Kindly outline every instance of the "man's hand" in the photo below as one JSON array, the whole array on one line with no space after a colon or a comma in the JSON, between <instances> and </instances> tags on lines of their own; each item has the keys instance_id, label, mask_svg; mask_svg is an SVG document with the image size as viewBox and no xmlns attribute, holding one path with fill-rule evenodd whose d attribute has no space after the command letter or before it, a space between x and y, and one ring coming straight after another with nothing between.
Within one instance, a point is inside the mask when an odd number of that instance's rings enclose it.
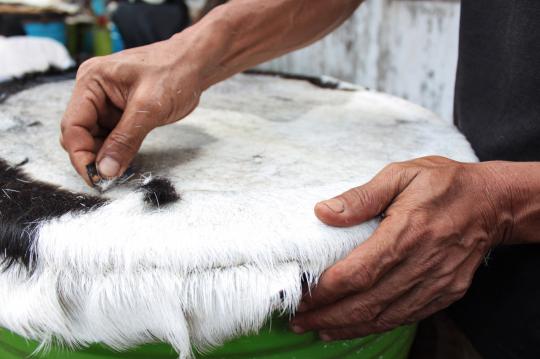
<instances>
[{"instance_id":1,"label":"man's hand","mask_svg":"<svg viewBox=\"0 0 540 359\"><path fill-rule=\"evenodd\" d=\"M191 112L198 103L201 92L218 82L253 66L309 44L330 32L348 18L360 4L362 0L276 0L265 2L258 0L234 0L213 10L200 21L168 40L104 57L91 59L83 64L79 70L73 95L63 118L61 144L66 149L77 172L91 185L85 166L97 162L98 173L105 178L117 177L124 172L139 149L146 135L154 128L179 120Z\"/></svg>"},{"instance_id":2,"label":"man's hand","mask_svg":"<svg viewBox=\"0 0 540 359\"><path fill-rule=\"evenodd\" d=\"M440 157L428 157L406 162L393 164L385 168L369 183L351 190L333 199L317 204L315 211L320 220L332 226L353 226L384 213L379 227L371 237L346 257L325 272L317 286L304 298L291 329L298 333L316 330L323 340L349 339L389 330L402 324L413 323L441 310L462 297L468 289L476 269L483 261L490 248L509 240L512 236L514 217L511 189L507 184L511 176L505 177L499 163L464 164Z\"/></svg>"},{"instance_id":3,"label":"man's hand","mask_svg":"<svg viewBox=\"0 0 540 359\"><path fill-rule=\"evenodd\" d=\"M72 163L79 174L90 184L86 169L87 165L97 162L100 175L107 178L117 177L125 171L140 147L146 135L156 127L171 123L182 118L191 112L198 103L201 90L199 82L189 58L178 54L179 50L174 48L174 39L125 51L109 56L93 58L82 64L78 72L75 87L61 125L61 144L68 152Z\"/></svg>"}]
</instances>

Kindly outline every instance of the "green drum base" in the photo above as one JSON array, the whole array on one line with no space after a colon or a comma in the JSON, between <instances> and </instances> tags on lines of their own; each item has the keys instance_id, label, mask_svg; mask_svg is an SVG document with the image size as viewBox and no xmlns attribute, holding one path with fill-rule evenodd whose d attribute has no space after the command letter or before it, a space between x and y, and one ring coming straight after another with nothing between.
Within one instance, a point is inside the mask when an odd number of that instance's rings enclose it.
<instances>
[{"instance_id":1,"label":"green drum base","mask_svg":"<svg viewBox=\"0 0 540 359\"><path fill-rule=\"evenodd\" d=\"M206 354L199 354L196 358L205 359L351 359L407 359L415 334L416 326L405 326L386 333L353 340L327 343L320 341L314 333L299 336L289 332L287 321L282 319L275 319L257 335L244 337L230 342L225 345ZM46 353L38 353L35 357L45 359L177 359L178 355L174 352L170 346L162 344L150 344L128 352L116 352L99 345L73 352L54 346ZM37 348L37 343L25 339L5 330L0 330L0 359L17 359L28 358Z\"/></svg>"}]
</instances>

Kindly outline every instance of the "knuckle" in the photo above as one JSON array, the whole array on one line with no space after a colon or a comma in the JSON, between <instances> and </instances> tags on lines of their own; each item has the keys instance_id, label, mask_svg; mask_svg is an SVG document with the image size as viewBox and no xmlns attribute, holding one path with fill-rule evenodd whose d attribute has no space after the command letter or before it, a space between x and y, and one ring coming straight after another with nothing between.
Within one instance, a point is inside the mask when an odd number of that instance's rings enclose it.
<instances>
[{"instance_id":1,"label":"knuckle","mask_svg":"<svg viewBox=\"0 0 540 359\"><path fill-rule=\"evenodd\" d=\"M447 158L439 155L431 155L429 156L425 156L418 159L421 161L422 161L435 164L438 163L443 163L451 161Z\"/></svg>"},{"instance_id":2,"label":"knuckle","mask_svg":"<svg viewBox=\"0 0 540 359\"><path fill-rule=\"evenodd\" d=\"M360 291L365 289L369 287L373 284L375 280L375 276L372 270L370 270L363 262L359 262L353 273L350 276L350 280L344 285L348 285L351 290L356 291Z\"/></svg>"},{"instance_id":3,"label":"knuckle","mask_svg":"<svg viewBox=\"0 0 540 359\"><path fill-rule=\"evenodd\" d=\"M407 254L416 249L420 246L424 246L426 244L426 240L429 236L428 230L429 226L422 224L422 220L417 219L415 211L408 209L404 209L399 212L399 216L393 216L392 223L396 232L399 233L400 240L395 242L394 249L399 260L405 254Z\"/></svg>"},{"instance_id":4,"label":"knuckle","mask_svg":"<svg viewBox=\"0 0 540 359\"><path fill-rule=\"evenodd\" d=\"M452 286L451 291L454 295L462 297L467 291L470 286L471 282L471 280L467 278L460 278L454 282Z\"/></svg>"},{"instance_id":5,"label":"knuckle","mask_svg":"<svg viewBox=\"0 0 540 359\"><path fill-rule=\"evenodd\" d=\"M404 165L400 162L393 162L389 164L385 167L385 168L392 171L399 170L401 170L403 166Z\"/></svg>"},{"instance_id":6,"label":"knuckle","mask_svg":"<svg viewBox=\"0 0 540 359\"><path fill-rule=\"evenodd\" d=\"M157 104L158 100L157 102L153 97L151 98L147 98L135 97L134 100L134 104L137 108L141 108L148 111L152 111L157 109L158 108Z\"/></svg>"},{"instance_id":7,"label":"knuckle","mask_svg":"<svg viewBox=\"0 0 540 359\"><path fill-rule=\"evenodd\" d=\"M147 99L137 98L138 97L134 98L129 102L129 106L133 106L133 111L134 109L135 114L139 114L146 113L146 111L150 111L149 108L148 102L149 102ZM145 111L143 112L140 111Z\"/></svg>"},{"instance_id":8,"label":"knuckle","mask_svg":"<svg viewBox=\"0 0 540 359\"><path fill-rule=\"evenodd\" d=\"M82 76L88 72L89 71L94 71L98 70L102 67L100 66L99 66L101 59L97 57L93 57L83 62L79 67L79 68L77 72L77 77Z\"/></svg>"},{"instance_id":9,"label":"knuckle","mask_svg":"<svg viewBox=\"0 0 540 359\"><path fill-rule=\"evenodd\" d=\"M451 181L448 185L454 185L458 180L464 176L465 166L462 164L457 163L455 164L447 164L447 166L445 166L444 171L446 172L445 176ZM441 176L439 174L439 180Z\"/></svg>"},{"instance_id":10,"label":"knuckle","mask_svg":"<svg viewBox=\"0 0 540 359\"><path fill-rule=\"evenodd\" d=\"M399 173L403 170L403 164L398 162L394 162L385 166L381 172L380 173L380 174L391 175L395 175Z\"/></svg>"},{"instance_id":11,"label":"knuckle","mask_svg":"<svg viewBox=\"0 0 540 359\"><path fill-rule=\"evenodd\" d=\"M351 288L351 279L350 275L351 275L349 270L346 266L342 265L335 265L332 270L327 272L326 276L328 281L334 283L338 286L346 289Z\"/></svg>"},{"instance_id":12,"label":"knuckle","mask_svg":"<svg viewBox=\"0 0 540 359\"><path fill-rule=\"evenodd\" d=\"M132 105L136 115L142 115L145 117L151 117L160 116L162 111L162 107L158 105L161 101L148 98L142 98L138 97L133 99L133 102L129 104Z\"/></svg>"},{"instance_id":13,"label":"knuckle","mask_svg":"<svg viewBox=\"0 0 540 359\"><path fill-rule=\"evenodd\" d=\"M363 207L376 203L374 196L372 191L368 191L363 187L356 187L345 193L342 197L346 202L352 202L358 204Z\"/></svg>"},{"instance_id":14,"label":"knuckle","mask_svg":"<svg viewBox=\"0 0 540 359\"><path fill-rule=\"evenodd\" d=\"M394 265L401 262L405 258L408 253L407 246L402 243L397 242L393 242L387 246L383 254L380 258L381 267L385 268L389 268Z\"/></svg>"},{"instance_id":15,"label":"knuckle","mask_svg":"<svg viewBox=\"0 0 540 359\"><path fill-rule=\"evenodd\" d=\"M127 78L131 75L133 75L129 70L129 66L126 66L125 62L114 60L115 59L110 59L107 64L107 67L103 68L105 69L105 75L109 78L119 79L123 79Z\"/></svg>"},{"instance_id":16,"label":"knuckle","mask_svg":"<svg viewBox=\"0 0 540 359\"><path fill-rule=\"evenodd\" d=\"M437 280L433 283L431 285L429 289L429 293L431 297L437 297L439 296L446 291L451 283L451 280L448 279L448 277L444 277Z\"/></svg>"},{"instance_id":17,"label":"knuckle","mask_svg":"<svg viewBox=\"0 0 540 359\"><path fill-rule=\"evenodd\" d=\"M452 273L446 273L447 269L450 265L448 263L448 258L449 254L445 251L435 250L431 255L427 255L421 262L427 270L433 270L436 272L431 274L434 276L438 274L438 276L443 278L448 275L452 275Z\"/></svg>"},{"instance_id":18,"label":"knuckle","mask_svg":"<svg viewBox=\"0 0 540 359\"><path fill-rule=\"evenodd\" d=\"M429 214L422 210L416 209L408 209L403 211L403 217L402 221L403 231L412 239L416 241L420 241L424 243L432 240L436 238L435 231L433 227L430 222L431 220Z\"/></svg>"},{"instance_id":19,"label":"knuckle","mask_svg":"<svg viewBox=\"0 0 540 359\"><path fill-rule=\"evenodd\" d=\"M446 279L447 278L450 282L455 276L457 271L461 265L462 257L461 255L452 255L445 251L440 251L442 257L436 265L434 276L436 278Z\"/></svg>"},{"instance_id":20,"label":"knuckle","mask_svg":"<svg viewBox=\"0 0 540 359\"><path fill-rule=\"evenodd\" d=\"M414 227L412 227L424 235L428 235L432 238L434 233L432 225L433 221L433 214L430 214L428 211L420 209L410 211L409 216L410 223L414 225Z\"/></svg>"},{"instance_id":21,"label":"knuckle","mask_svg":"<svg viewBox=\"0 0 540 359\"><path fill-rule=\"evenodd\" d=\"M354 303L354 305L350 314L352 319L356 322L372 321L376 319L379 313L374 306L368 305L361 302Z\"/></svg>"},{"instance_id":22,"label":"knuckle","mask_svg":"<svg viewBox=\"0 0 540 359\"><path fill-rule=\"evenodd\" d=\"M134 140L132 136L127 133L123 132L114 132L110 134L110 141L114 144L121 148L123 151L127 151L131 153L136 152L137 148Z\"/></svg>"}]
</instances>

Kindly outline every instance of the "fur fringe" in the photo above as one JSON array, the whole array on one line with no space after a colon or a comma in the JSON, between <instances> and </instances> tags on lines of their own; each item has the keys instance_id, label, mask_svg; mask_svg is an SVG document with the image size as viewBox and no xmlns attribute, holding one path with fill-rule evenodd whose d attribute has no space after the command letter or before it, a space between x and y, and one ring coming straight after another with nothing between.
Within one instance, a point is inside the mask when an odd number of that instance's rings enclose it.
<instances>
[{"instance_id":1,"label":"fur fringe","mask_svg":"<svg viewBox=\"0 0 540 359\"><path fill-rule=\"evenodd\" d=\"M324 269L342 257L371 234L376 225L375 221L349 229L334 229L319 223L309 211L321 192L315 190L299 199L299 193L284 191L280 193L235 194L225 197L221 194L191 192L180 202L166 208L150 211L143 204L145 194L135 192L123 198L84 214L72 213L41 223L32 250L39 259L31 276L21 267L13 266L0 275L0 325L25 337L41 341L44 351L52 342L60 342L71 348L83 347L99 342L119 351L142 344L157 341L169 342L183 359L192 357L192 350L205 351L237 336L257 332L274 312L293 313L302 296L301 278L307 276L311 284L315 283ZM264 232L260 230L265 221L280 223L280 227L266 225L274 231ZM268 208L283 215L278 221L267 216ZM292 207L289 199L296 196Z\"/></svg>"}]
</instances>

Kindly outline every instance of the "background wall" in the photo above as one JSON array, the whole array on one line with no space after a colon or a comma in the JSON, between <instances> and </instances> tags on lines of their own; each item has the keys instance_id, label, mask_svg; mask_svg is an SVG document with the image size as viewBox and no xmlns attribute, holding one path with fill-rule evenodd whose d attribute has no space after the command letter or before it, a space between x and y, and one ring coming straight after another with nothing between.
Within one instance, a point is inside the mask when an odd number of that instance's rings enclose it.
<instances>
[{"instance_id":1,"label":"background wall","mask_svg":"<svg viewBox=\"0 0 540 359\"><path fill-rule=\"evenodd\" d=\"M400 96L427 107L448 121L452 120L454 82L457 59L459 16L460 6L458 0L423 0L367 0L350 20L333 33L318 43L260 66L264 69L315 75L328 75Z\"/></svg>"}]
</instances>

